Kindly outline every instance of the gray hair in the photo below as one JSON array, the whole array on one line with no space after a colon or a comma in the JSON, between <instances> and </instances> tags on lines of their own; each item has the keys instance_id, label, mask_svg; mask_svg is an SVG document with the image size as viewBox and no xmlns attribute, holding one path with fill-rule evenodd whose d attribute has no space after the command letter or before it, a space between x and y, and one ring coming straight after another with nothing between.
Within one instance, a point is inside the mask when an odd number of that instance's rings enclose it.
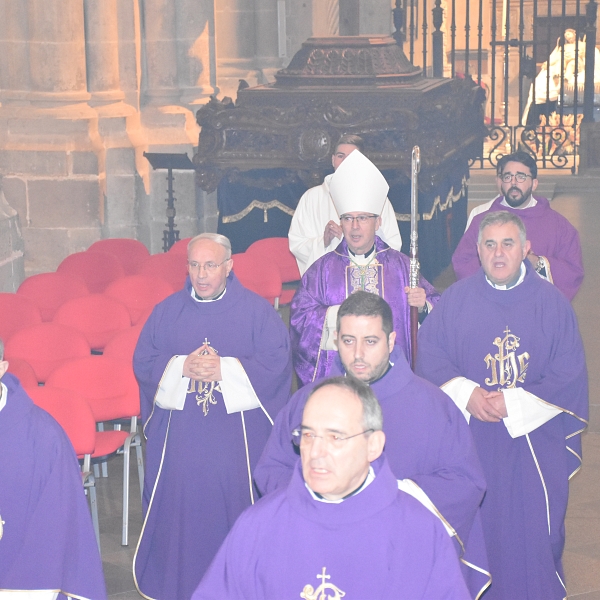
<instances>
[{"instance_id":1,"label":"gray hair","mask_svg":"<svg viewBox=\"0 0 600 600\"><path fill-rule=\"evenodd\" d=\"M352 376L346 375L325 379L315 386L308 396L307 401L318 390L328 386L332 386L349 391L359 398L361 402L363 411L363 426L365 430L370 430L379 431L383 429L383 414L378 400L370 386Z\"/></svg>"},{"instance_id":2,"label":"gray hair","mask_svg":"<svg viewBox=\"0 0 600 600\"><path fill-rule=\"evenodd\" d=\"M483 231L487 226L494 225L504 225L510 223L512 223L516 225L519 231L519 237L522 245L524 246L527 239L525 226L522 220L516 215L507 211L496 211L488 213L480 223L477 243L480 244L482 240Z\"/></svg>"},{"instance_id":3,"label":"gray hair","mask_svg":"<svg viewBox=\"0 0 600 600\"><path fill-rule=\"evenodd\" d=\"M226 251L226 260L230 259L232 254L231 243L229 239L225 236L217 233L212 233L206 232L195 236L188 242L187 249L188 255L193 245L198 241L202 239L207 239L212 241L224 247Z\"/></svg>"}]
</instances>

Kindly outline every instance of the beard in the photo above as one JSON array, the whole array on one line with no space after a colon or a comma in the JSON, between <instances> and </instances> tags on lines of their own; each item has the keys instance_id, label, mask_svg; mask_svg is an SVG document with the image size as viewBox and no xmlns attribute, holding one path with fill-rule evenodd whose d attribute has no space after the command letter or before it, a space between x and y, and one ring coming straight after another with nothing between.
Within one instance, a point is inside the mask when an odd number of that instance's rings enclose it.
<instances>
[{"instance_id":1,"label":"beard","mask_svg":"<svg viewBox=\"0 0 600 600\"><path fill-rule=\"evenodd\" d=\"M504 191L503 189L503 195L505 200L510 207L516 208L524 204L528 201L531 196L532 190L530 187L527 191L523 191L519 188L515 186L511 186L508 190ZM515 191L517 193L511 196Z\"/></svg>"}]
</instances>

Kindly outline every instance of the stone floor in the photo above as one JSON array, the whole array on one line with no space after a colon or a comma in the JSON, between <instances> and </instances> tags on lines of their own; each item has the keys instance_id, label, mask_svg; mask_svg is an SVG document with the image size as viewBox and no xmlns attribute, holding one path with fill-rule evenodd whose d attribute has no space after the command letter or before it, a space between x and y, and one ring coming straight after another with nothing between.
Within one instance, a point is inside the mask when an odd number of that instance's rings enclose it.
<instances>
[{"instance_id":1,"label":"stone floor","mask_svg":"<svg viewBox=\"0 0 600 600\"><path fill-rule=\"evenodd\" d=\"M554 208L566 216L578 229L582 237L586 275L585 282L574 303L586 349L590 383L591 420L589 430L584 436L584 462L582 470L571 481L571 494L566 523L567 536L564 560L569 598L580 600L600 600L600 398L595 391L600 386L600 303L596 294L600 279L600 236L596 227L600 226L600 179L558 175L547 172L540 175L540 179L555 179ZM110 598L129 600L140 599L133 581L131 565L142 522L139 489L133 467L131 472L130 545L126 547L121 546L121 482L122 458L116 457L109 462L110 478L97 481L103 565ZM442 289L452 282L452 273L446 272L434 282ZM480 179L489 176L479 174Z\"/></svg>"}]
</instances>

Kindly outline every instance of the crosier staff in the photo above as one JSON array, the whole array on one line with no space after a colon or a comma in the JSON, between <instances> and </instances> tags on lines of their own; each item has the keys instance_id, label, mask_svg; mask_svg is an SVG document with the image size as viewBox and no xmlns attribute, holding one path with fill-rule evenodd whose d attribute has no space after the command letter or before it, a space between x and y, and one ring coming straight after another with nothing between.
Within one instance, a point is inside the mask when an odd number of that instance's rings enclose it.
<instances>
[{"instance_id":1,"label":"crosier staff","mask_svg":"<svg viewBox=\"0 0 600 600\"><path fill-rule=\"evenodd\" d=\"M418 175L420 168L420 150L418 146L414 146L412 151L411 168L411 223L410 246L410 288L418 288L419 280L418 241ZM417 337L419 322L418 307L411 305L410 310L411 352L411 364L413 371L415 367L417 351Z\"/></svg>"}]
</instances>

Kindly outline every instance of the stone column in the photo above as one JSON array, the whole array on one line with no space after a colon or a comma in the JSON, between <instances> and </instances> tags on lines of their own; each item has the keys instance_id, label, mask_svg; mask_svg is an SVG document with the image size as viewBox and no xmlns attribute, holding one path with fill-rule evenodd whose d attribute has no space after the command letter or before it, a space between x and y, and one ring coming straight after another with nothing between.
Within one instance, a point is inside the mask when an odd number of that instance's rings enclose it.
<instances>
[{"instance_id":1,"label":"stone column","mask_svg":"<svg viewBox=\"0 0 600 600\"><path fill-rule=\"evenodd\" d=\"M142 78L143 90L143 104L158 106L177 104L179 100L179 92L177 76L176 12L176 3L172 0L145 0L143 17L144 31L144 50L145 64Z\"/></svg>"},{"instance_id":2,"label":"stone column","mask_svg":"<svg viewBox=\"0 0 600 600\"><path fill-rule=\"evenodd\" d=\"M347 0L340 5L340 35L388 35L391 33L392 17L390 0Z\"/></svg>"},{"instance_id":3,"label":"stone column","mask_svg":"<svg viewBox=\"0 0 600 600\"><path fill-rule=\"evenodd\" d=\"M117 8L117 0L84 0L85 16L85 32L87 75L87 87L92 96L91 104L104 104L122 100L125 94L120 90L119 67Z\"/></svg>"},{"instance_id":4,"label":"stone column","mask_svg":"<svg viewBox=\"0 0 600 600\"><path fill-rule=\"evenodd\" d=\"M255 37L256 29L255 21L254 0L216 0L215 7L217 63L218 84L224 94L235 99L238 86L239 79L245 79L251 86L259 84L259 78L255 68L256 41Z\"/></svg>"},{"instance_id":5,"label":"stone column","mask_svg":"<svg viewBox=\"0 0 600 600\"><path fill-rule=\"evenodd\" d=\"M214 0L206 0L199 2L193 0L177 0L176 23L178 80L180 91L180 102L185 106L189 106L195 110L200 104L204 104L212 94L218 93L219 89L216 85L216 60Z\"/></svg>"},{"instance_id":6,"label":"stone column","mask_svg":"<svg viewBox=\"0 0 600 600\"><path fill-rule=\"evenodd\" d=\"M284 66L283 61L279 58L278 35L278 17L277 0L255 0L255 37L256 41L255 60L258 78L261 83L265 83L274 81L274 76L277 70Z\"/></svg>"},{"instance_id":7,"label":"stone column","mask_svg":"<svg viewBox=\"0 0 600 600\"><path fill-rule=\"evenodd\" d=\"M88 101L91 95L87 92L86 77L83 6L80 0L21 0L23 4L27 1L28 9L29 55L29 67L31 87L29 100L42 106L56 106L62 104Z\"/></svg>"},{"instance_id":8,"label":"stone column","mask_svg":"<svg viewBox=\"0 0 600 600\"><path fill-rule=\"evenodd\" d=\"M328 37L340 35L340 11L339 0L316 0L313 5L313 37Z\"/></svg>"},{"instance_id":9,"label":"stone column","mask_svg":"<svg viewBox=\"0 0 600 600\"><path fill-rule=\"evenodd\" d=\"M1 92L0 101L4 102L11 101L23 101L30 87L29 74L29 56L28 35L27 2L16 2L12 0L0 0L0 86Z\"/></svg>"}]
</instances>

